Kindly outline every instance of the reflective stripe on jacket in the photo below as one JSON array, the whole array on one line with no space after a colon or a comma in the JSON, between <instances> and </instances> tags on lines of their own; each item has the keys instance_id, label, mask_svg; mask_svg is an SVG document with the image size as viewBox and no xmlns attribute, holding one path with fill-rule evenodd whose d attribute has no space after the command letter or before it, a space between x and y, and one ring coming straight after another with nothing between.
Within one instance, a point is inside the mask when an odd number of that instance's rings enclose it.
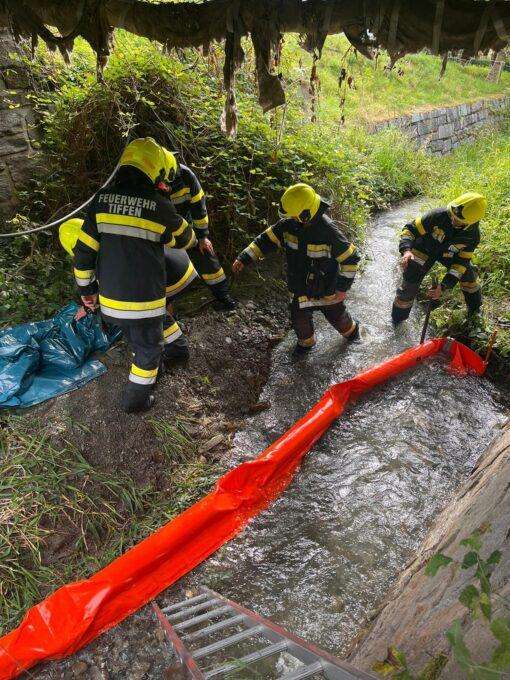
<instances>
[{"instance_id":1,"label":"reflective stripe on jacket","mask_svg":"<svg viewBox=\"0 0 510 680\"><path fill-rule=\"evenodd\" d=\"M180 165L177 175L170 185L170 197L178 213L186 219L191 219L198 239L208 237L209 231L209 220L207 210L205 195L200 183L198 179L191 169L184 165Z\"/></svg>"}]
</instances>

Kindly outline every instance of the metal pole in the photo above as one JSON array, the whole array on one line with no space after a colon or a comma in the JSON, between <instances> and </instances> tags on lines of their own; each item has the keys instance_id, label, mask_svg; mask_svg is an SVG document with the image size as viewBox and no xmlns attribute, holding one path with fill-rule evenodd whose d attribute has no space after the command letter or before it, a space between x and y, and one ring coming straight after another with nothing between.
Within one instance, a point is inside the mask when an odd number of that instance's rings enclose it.
<instances>
[{"instance_id":1,"label":"metal pole","mask_svg":"<svg viewBox=\"0 0 510 680\"><path fill-rule=\"evenodd\" d=\"M425 342L427 332L430 320L430 316L433 308L433 300L431 299L428 301L426 313L422 330L420 342L420 345ZM432 286L435 287L438 285L435 275L432 281Z\"/></svg>"},{"instance_id":2,"label":"metal pole","mask_svg":"<svg viewBox=\"0 0 510 680\"><path fill-rule=\"evenodd\" d=\"M426 337L427 332L431 313L432 309L432 301L428 301L427 309L423 326L421 335L420 344L424 344Z\"/></svg>"}]
</instances>

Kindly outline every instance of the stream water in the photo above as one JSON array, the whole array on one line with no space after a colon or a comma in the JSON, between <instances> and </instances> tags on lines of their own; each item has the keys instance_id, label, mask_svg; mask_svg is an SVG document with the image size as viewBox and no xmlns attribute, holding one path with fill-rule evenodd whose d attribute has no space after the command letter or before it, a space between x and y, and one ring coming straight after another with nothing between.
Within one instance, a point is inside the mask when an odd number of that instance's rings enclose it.
<instances>
[{"instance_id":1,"label":"stream water","mask_svg":"<svg viewBox=\"0 0 510 680\"><path fill-rule=\"evenodd\" d=\"M439 359L427 363L371 393L347 411L309 453L290 487L273 505L193 574L193 582L205 584L335 653L342 654L366 618L376 606L420 542L438 510L442 508L506 418L498 389L484 379L451 377ZM293 364L288 353L295 340L290 334L274 354L272 374L261 399L270 401L271 408L252 419L248 427L235 437L235 455L238 461L254 457L304 414L331 384L347 378L398 353L419 341L423 312L415 308L409 321L395 331L388 319L398 275L397 232L405 221L421 210L415 200L376 217L369 231L366 265L349 296L349 308L363 324L363 343L347 346L317 313L318 348L303 360Z\"/></svg>"}]
</instances>

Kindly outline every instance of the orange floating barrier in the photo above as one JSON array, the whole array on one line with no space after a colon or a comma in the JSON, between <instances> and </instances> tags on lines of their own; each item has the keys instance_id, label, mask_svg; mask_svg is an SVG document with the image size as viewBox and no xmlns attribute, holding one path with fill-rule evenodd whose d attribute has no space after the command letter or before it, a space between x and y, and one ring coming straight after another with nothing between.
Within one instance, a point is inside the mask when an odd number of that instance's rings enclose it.
<instances>
[{"instance_id":1,"label":"orange floating barrier","mask_svg":"<svg viewBox=\"0 0 510 680\"><path fill-rule=\"evenodd\" d=\"M62 658L72 654L133 613L198 565L244 528L248 521L269 505L289 484L303 457L343 411L346 405L374 387L415 366L423 360L443 351L449 355L451 369L459 374L473 373L483 375L486 363L471 350L455 340L440 338L430 340L329 389L315 406L280 438L252 461L243 463L225 474L208 495L90 578L63 586L28 611L19 627L0 639L0 680L8 680L42 661Z\"/></svg>"}]
</instances>

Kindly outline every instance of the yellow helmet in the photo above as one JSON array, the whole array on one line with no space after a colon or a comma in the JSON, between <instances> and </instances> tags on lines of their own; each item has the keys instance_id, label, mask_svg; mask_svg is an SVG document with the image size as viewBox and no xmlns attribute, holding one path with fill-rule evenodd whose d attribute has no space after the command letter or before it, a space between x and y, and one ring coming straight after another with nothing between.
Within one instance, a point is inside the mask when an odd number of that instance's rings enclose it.
<instances>
[{"instance_id":1,"label":"yellow helmet","mask_svg":"<svg viewBox=\"0 0 510 680\"><path fill-rule=\"evenodd\" d=\"M73 257L73 252L81 230L84 220L77 218L72 218L62 223L59 228L59 239L61 244L70 256Z\"/></svg>"},{"instance_id":2,"label":"yellow helmet","mask_svg":"<svg viewBox=\"0 0 510 680\"><path fill-rule=\"evenodd\" d=\"M155 183L160 179L166 178L169 174L169 161L162 146L156 143L154 139L147 137L137 139L128 144L121 157L119 163L119 167L128 166L135 167L146 175L151 181Z\"/></svg>"},{"instance_id":3,"label":"yellow helmet","mask_svg":"<svg viewBox=\"0 0 510 680\"><path fill-rule=\"evenodd\" d=\"M308 222L316 215L319 209L321 201L321 197L309 185L302 183L298 183L288 188L283 194L280 205L279 214L281 218L294 218L301 222Z\"/></svg>"},{"instance_id":4,"label":"yellow helmet","mask_svg":"<svg viewBox=\"0 0 510 680\"><path fill-rule=\"evenodd\" d=\"M467 192L458 197L453 201L449 203L448 208L451 214L464 225L471 225L481 220L485 215L487 207L487 199L481 194L473 192Z\"/></svg>"},{"instance_id":5,"label":"yellow helmet","mask_svg":"<svg viewBox=\"0 0 510 680\"><path fill-rule=\"evenodd\" d=\"M167 160L168 170L167 176L165 178L166 180L171 182L174 179L178 169L178 163L175 154L164 147L162 147L165 154Z\"/></svg>"}]
</instances>

